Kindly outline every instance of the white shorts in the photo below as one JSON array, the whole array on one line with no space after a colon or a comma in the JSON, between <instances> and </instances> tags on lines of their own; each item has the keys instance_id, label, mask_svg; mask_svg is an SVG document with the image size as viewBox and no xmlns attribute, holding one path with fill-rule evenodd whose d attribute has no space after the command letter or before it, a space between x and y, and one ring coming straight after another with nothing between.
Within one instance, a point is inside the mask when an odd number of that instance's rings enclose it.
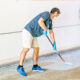
<instances>
[{"instance_id":1,"label":"white shorts","mask_svg":"<svg viewBox=\"0 0 80 80\"><path fill-rule=\"evenodd\" d=\"M38 47L38 43L37 38L32 36L29 31L28 31L25 29L23 29L22 34L22 40L23 48L29 48Z\"/></svg>"}]
</instances>

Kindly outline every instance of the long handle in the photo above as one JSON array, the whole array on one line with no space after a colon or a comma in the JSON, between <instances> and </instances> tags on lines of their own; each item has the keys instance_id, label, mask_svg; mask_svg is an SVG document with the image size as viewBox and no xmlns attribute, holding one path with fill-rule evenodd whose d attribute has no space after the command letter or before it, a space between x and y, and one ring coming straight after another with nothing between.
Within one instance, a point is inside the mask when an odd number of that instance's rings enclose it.
<instances>
[{"instance_id":1,"label":"long handle","mask_svg":"<svg viewBox=\"0 0 80 80\"><path fill-rule=\"evenodd\" d=\"M53 44L48 36L49 35L46 36L49 41L53 47ZM61 60L65 62L65 61L59 53L58 55L61 59Z\"/></svg>"}]
</instances>

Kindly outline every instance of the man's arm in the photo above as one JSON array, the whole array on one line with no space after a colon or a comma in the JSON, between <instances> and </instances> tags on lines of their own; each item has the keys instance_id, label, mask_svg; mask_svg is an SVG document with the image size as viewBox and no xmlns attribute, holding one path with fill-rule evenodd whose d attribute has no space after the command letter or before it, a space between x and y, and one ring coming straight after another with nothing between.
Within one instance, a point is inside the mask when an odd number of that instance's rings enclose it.
<instances>
[{"instance_id":1,"label":"man's arm","mask_svg":"<svg viewBox=\"0 0 80 80\"><path fill-rule=\"evenodd\" d=\"M52 42L55 42L55 39L53 30L49 30L50 36L52 40Z\"/></svg>"},{"instance_id":2,"label":"man's arm","mask_svg":"<svg viewBox=\"0 0 80 80\"><path fill-rule=\"evenodd\" d=\"M47 31L46 25L45 25L43 17L42 19L41 17L38 21L38 23L44 31Z\"/></svg>"},{"instance_id":3,"label":"man's arm","mask_svg":"<svg viewBox=\"0 0 80 80\"><path fill-rule=\"evenodd\" d=\"M54 34L53 30L49 30L50 35L53 43L53 49L56 50L56 44Z\"/></svg>"}]
</instances>

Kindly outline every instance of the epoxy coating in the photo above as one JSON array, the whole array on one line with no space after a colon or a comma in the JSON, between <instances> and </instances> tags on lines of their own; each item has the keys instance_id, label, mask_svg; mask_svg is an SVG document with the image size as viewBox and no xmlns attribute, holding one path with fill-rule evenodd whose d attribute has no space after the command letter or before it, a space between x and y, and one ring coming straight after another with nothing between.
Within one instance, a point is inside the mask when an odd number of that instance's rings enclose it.
<instances>
[{"instance_id":1,"label":"epoxy coating","mask_svg":"<svg viewBox=\"0 0 80 80\"><path fill-rule=\"evenodd\" d=\"M74 50L72 51L68 51L64 53L66 54L62 54L62 57L65 59L66 63L72 63L74 65L68 65L61 61L59 57L58 56L56 57L51 56L51 58L47 60L50 62L55 62L55 64L53 64L45 66L45 68L53 70L68 70L73 68L80 67L80 50ZM52 68L52 66L53 66L53 67Z\"/></svg>"}]
</instances>

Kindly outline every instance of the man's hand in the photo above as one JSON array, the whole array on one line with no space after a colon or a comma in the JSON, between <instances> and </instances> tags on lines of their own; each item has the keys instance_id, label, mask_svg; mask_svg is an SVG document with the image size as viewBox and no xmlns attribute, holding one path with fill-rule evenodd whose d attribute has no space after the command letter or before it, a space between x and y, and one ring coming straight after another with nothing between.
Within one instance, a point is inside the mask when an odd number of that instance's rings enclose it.
<instances>
[{"instance_id":1,"label":"man's hand","mask_svg":"<svg viewBox=\"0 0 80 80\"><path fill-rule=\"evenodd\" d=\"M53 50L56 50L56 42L53 42Z\"/></svg>"}]
</instances>

